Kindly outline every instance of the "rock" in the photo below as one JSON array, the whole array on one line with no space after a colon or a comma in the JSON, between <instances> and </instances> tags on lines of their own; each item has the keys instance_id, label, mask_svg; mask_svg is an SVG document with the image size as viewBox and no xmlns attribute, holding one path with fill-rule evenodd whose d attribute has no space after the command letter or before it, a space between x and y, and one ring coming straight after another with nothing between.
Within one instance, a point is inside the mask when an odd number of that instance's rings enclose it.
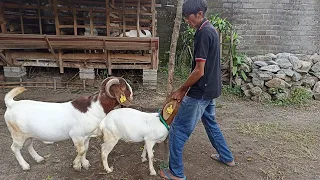
<instances>
[{"instance_id":1,"label":"rock","mask_svg":"<svg viewBox=\"0 0 320 180\"><path fill-rule=\"evenodd\" d=\"M285 58L289 59L289 57L293 54L289 53L278 53L276 56L276 58Z\"/></svg>"},{"instance_id":2,"label":"rock","mask_svg":"<svg viewBox=\"0 0 320 180\"><path fill-rule=\"evenodd\" d=\"M282 73L283 71L287 76L292 77L294 73L294 71L290 69L281 69Z\"/></svg>"},{"instance_id":3,"label":"rock","mask_svg":"<svg viewBox=\"0 0 320 180\"><path fill-rule=\"evenodd\" d=\"M264 85L264 81L260 79L257 77L253 77L252 80L252 84L255 86L262 88Z\"/></svg>"},{"instance_id":4,"label":"rock","mask_svg":"<svg viewBox=\"0 0 320 180\"><path fill-rule=\"evenodd\" d=\"M246 90L244 91L243 91L245 96L248 97L252 97L251 92L250 90Z\"/></svg>"},{"instance_id":5,"label":"rock","mask_svg":"<svg viewBox=\"0 0 320 180\"><path fill-rule=\"evenodd\" d=\"M250 90L251 94L254 96L260 95L262 93L262 89L259 87L255 87L251 89Z\"/></svg>"},{"instance_id":6,"label":"rock","mask_svg":"<svg viewBox=\"0 0 320 180\"><path fill-rule=\"evenodd\" d=\"M265 92L262 92L261 96L260 94L262 102L270 102L272 99L271 95Z\"/></svg>"},{"instance_id":7,"label":"rock","mask_svg":"<svg viewBox=\"0 0 320 180\"><path fill-rule=\"evenodd\" d=\"M260 96L252 96L250 99L255 102L261 102L262 101L262 97Z\"/></svg>"},{"instance_id":8,"label":"rock","mask_svg":"<svg viewBox=\"0 0 320 180\"><path fill-rule=\"evenodd\" d=\"M269 65L278 65L278 63L272 60L273 61L267 61L265 62Z\"/></svg>"},{"instance_id":9,"label":"rock","mask_svg":"<svg viewBox=\"0 0 320 180\"><path fill-rule=\"evenodd\" d=\"M320 72L311 72L309 73L316 77L320 80Z\"/></svg>"},{"instance_id":10,"label":"rock","mask_svg":"<svg viewBox=\"0 0 320 180\"><path fill-rule=\"evenodd\" d=\"M310 70L312 66L312 62L305 61L301 61L301 66L302 64L301 68L296 70L297 72L306 73Z\"/></svg>"},{"instance_id":11,"label":"rock","mask_svg":"<svg viewBox=\"0 0 320 180\"><path fill-rule=\"evenodd\" d=\"M316 83L313 88L313 92L316 93L320 93L320 81Z\"/></svg>"},{"instance_id":12,"label":"rock","mask_svg":"<svg viewBox=\"0 0 320 180\"><path fill-rule=\"evenodd\" d=\"M258 71L257 74L260 79L266 81L267 80L271 80L273 77L273 73L268 71Z\"/></svg>"},{"instance_id":13,"label":"rock","mask_svg":"<svg viewBox=\"0 0 320 180\"><path fill-rule=\"evenodd\" d=\"M265 85L270 88L279 88L277 89L281 88L283 89L287 87L288 87L292 86L283 80L278 78L275 78L271 80L266 82Z\"/></svg>"},{"instance_id":14,"label":"rock","mask_svg":"<svg viewBox=\"0 0 320 180\"><path fill-rule=\"evenodd\" d=\"M296 70L302 67L302 64L300 60L295 56L290 56L289 59L292 65L292 67L295 71Z\"/></svg>"},{"instance_id":15,"label":"rock","mask_svg":"<svg viewBox=\"0 0 320 180\"><path fill-rule=\"evenodd\" d=\"M247 77L244 81L247 83L252 82L252 78L251 77Z\"/></svg>"},{"instance_id":16,"label":"rock","mask_svg":"<svg viewBox=\"0 0 320 180\"><path fill-rule=\"evenodd\" d=\"M292 81L298 82L297 81L301 80L302 77L300 73L294 71L294 73L292 77Z\"/></svg>"},{"instance_id":17,"label":"rock","mask_svg":"<svg viewBox=\"0 0 320 180\"><path fill-rule=\"evenodd\" d=\"M254 87L253 83L247 83L248 90L249 89L254 88Z\"/></svg>"},{"instance_id":18,"label":"rock","mask_svg":"<svg viewBox=\"0 0 320 180\"><path fill-rule=\"evenodd\" d=\"M254 65L261 67L269 65L264 61L254 61Z\"/></svg>"},{"instance_id":19,"label":"rock","mask_svg":"<svg viewBox=\"0 0 320 180\"><path fill-rule=\"evenodd\" d=\"M313 70L311 71L318 73L316 72L320 72L320 61L318 62L312 66L311 70Z\"/></svg>"},{"instance_id":20,"label":"rock","mask_svg":"<svg viewBox=\"0 0 320 180\"><path fill-rule=\"evenodd\" d=\"M289 93L285 92L281 93L277 93L275 96L276 99L279 100L285 99L289 97Z\"/></svg>"},{"instance_id":21,"label":"rock","mask_svg":"<svg viewBox=\"0 0 320 180\"><path fill-rule=\"evenodd\" d=\"M296 54L295 56L301 60L302 61L306 61L310 62L311 61L310 58L311 60L311 55L301 54Z\"/></svg>"},{"instance_id":22,"label":"rock","mask_svg":"<svg viewBox=\"0 0 320 180\"><path fill-rule=\"evenodd\" d=\"M261 67L254 64L252 64L252 71L256 69L259 69Z\"/></svg>"},{"instance_id":23,"label":"rock","mask_svg":"<svg viewBox=\"0 0 320 180\"><path fill-rule=\"evenodd\" d=\"M277 62L281 68L291 68L293 66L289 60L290 59L284 58L279 58L275 60L276 64Z\"/></svg>"},{"instance_id":24,"label":"rock","mask_svg":"<svg viewBox=\"0 0 320 180\"><path fill-rule=\"evenodd\" d=\"M292 82L291 84L292 88L293 86L296 87L301 87L302 86L302 82L300 81L296 81L298 82Z\"/></svg>"},{"instance_id":25,"label":"rock","mask_svg":"<svg viewBox=\"0 0 320 180\"><path fill-rule=\"evenodd\" d=\"M269 53L264 56L267 56L273 58L271 59L276 59L278 57L276 55L272 53Z\"/></svg>"},{"instance_id":26,"label":"rock","mask_svg":"<svg viewBox=\"0 0 320 180\"><path fill-rule=\"evenodd\" d=\"M303 86L310 88L312 88L318 80L319 79L315 77L310 75L306 75L301 81Z\"/></svg>"},{"instance_id":27,"label":"rock","mask_svg":"<svg viewBox=\"0 0 320 180\"><path fill-rule=\"evenodd\" d=\"M314 64L320 62L320 55L319 55L316 53L310 57L310 59Z\"/></svg>"},{"instance_id":28,"label":"rock","mask_svg":"<svg viewBox=\"0 0 320 180\"><path fill-rule=\"evenodd\" d=\"M237 86L241 86L243 81L240 77L236 77L238 78L235 78L235 83Z\"/></svg>"},{"instance_id":29,"label":"rock","mask_svg":"<svg viewBox=\"0 0 320 180\"><path fill-rule=\"evenodd\" d=\"M286 78L286 74L280 74L282 73L278 74L280 73L273 75L277 78L285 80L284 79Z\"/></svg>"},{"instance_id":30,"label":"rock","mask_svg":"<svg viewBox=\"0 0 320 180\"><path fill-rule=\"evenodd\" d=\"M283 79L287 82L291 82L292 79L290 79L292 78L287 76Z\"/></svg>"},{"instance_id":31,"label":"rock","mask_svg":"<svg viewBox=\"0 0 320 180\"><path fill-rule=\"evenodd\" d=\"M258 55L256 56L251 58L254 62L257 61L269 61L273 59L269 56Z\"/></svg>"},{"instance_id":32,"label":"rock","mask_svg":"<svg viewBox=\"0 0 320 180\"><path fill-rule=\"evenodd\" d=\"M268 91L269 94L273 95L277 94L278 90L277 88L269 88Z\"/></svg>"},{"instance_id":33,"label":"rock","mask_svg":"<svg viewBox=\"0 0 320 180\"><path fill-rule=\"evenodd\" d=\"M268 66L264 66L259 69L262 70L273 72L278 72L280 69L281 68L277 65L266 65Z\"/></svg>"},{"instance_id":34,"label":"rock","mask_svg":"<svg viewBox=\"0 0 320 180\"><path fill-rule=\"evenodd\" d=\"M320 93L316 93L313 95L314 99L320 101Z\"/></svg>"}]
</instances>

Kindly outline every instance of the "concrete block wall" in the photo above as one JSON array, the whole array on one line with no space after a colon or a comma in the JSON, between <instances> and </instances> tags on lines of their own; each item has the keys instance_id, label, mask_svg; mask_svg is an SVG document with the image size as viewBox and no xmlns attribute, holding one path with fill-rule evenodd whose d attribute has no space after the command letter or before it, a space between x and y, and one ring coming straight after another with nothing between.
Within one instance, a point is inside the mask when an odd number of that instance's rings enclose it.
<instances>
[{"instance_id":1,"label":"concrete block wall","mask_svg":"<svg viewBox=\"0 0 320 180\"><path fill-rule=\"evenodd\" d=\"M320 0L214 0L208 0L209 9L209 13L219 14L223 17L225 17L235 25L238 32L242 37L240 50L250 55L273 53L287 52L299 54L308 54L319 53L320 49Z\"/></svg>"}]
</instances>

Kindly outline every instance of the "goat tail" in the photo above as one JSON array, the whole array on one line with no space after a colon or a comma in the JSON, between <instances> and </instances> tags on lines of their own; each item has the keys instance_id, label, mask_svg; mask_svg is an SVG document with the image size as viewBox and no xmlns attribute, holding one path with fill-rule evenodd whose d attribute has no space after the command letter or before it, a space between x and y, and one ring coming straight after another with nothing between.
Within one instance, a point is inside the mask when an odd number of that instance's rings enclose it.
<instances>
[{"instance_id":1,"label":"goat tail","mask_svg":"<svg viewBox=\"0 0 320 180\"><path fill-rule=\"evenodd\" d=\"M26 88L24 87L16 87L14 88L9 92L6 94L4 100L7 107L11 106L14 101L13 98L18 95L24 92L25 90L26 92Z\"/></svg>"}]
</instances>

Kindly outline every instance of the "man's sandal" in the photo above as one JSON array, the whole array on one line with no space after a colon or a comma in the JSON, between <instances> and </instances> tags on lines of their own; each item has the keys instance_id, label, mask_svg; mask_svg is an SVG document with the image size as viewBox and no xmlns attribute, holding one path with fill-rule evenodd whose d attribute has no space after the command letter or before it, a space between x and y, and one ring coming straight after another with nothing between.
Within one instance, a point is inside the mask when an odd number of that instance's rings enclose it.
<instances>
[{"instance_id":1,"label":"man's sandal","mask_svg":"<svg viewBox=\"0 0 320 180\"><path fill-rule=\"evenodd\" d=\"M236 165L234 161L234 160L230 162L223 162L220 158L219 154L212 154L210 157L213 159L226 165L232 167Z\"/></svg>"}]
</instances>

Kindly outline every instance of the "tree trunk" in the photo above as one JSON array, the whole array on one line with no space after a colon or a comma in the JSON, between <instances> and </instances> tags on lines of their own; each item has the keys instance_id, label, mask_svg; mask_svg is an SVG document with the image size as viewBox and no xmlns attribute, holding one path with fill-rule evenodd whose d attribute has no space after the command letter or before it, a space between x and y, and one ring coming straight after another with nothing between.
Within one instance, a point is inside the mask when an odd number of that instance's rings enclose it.
<instances>
[{"instance_id":1,"label":"tree trunk","mask_svg":"<svg viewBox=\"0 0 320 180\"><path fill-rule=\"evenodd\" d=\"M177 7L175 21L172 35L170 49L170 54L168 66L168 76L167 91L167 95L170 95L173 89L174 69L175 64L176 50L177 44L179 37L180 28L182 17L182 7L184 0L178 0L177 5ZM168 137L164 142L164 162L165 166L167 166L169 161L168 144Z\"/></svg>"}]
</instances>

